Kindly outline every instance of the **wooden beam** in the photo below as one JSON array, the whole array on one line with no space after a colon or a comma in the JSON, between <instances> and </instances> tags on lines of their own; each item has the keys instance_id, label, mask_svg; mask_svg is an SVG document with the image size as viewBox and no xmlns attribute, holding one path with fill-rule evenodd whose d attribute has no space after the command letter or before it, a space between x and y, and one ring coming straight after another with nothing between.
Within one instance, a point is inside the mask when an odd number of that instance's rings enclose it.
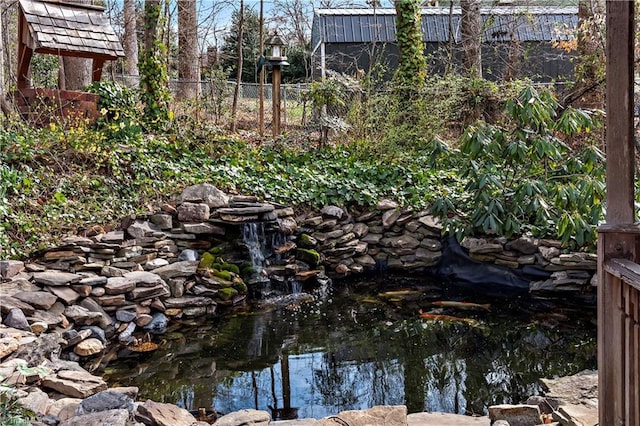
<instances>
[{"instance_id":1,"label":"wooden beam","mask_svg":"<svg viewBox=\"0 0 640 426\"><path fill-rule=\"evenodd\" d=\"M19 91L26 88L30 85L28 72L33 51L27 44L28 32L25 20L24 15L20 12L18 23L18 64L17 87Z\"/></svg>"},{"instance_id":2,"label":"wooden beam","mask_svg":"<svg viewBox=\"0 0 640 426\"><path fill-rule=\"evenodd\" d=\"M103 69L104 63L104 59L100 59L94 58L92 64L92 81L95 82L100 81Z\"/></svg>"},{"instance_id":3,"label":"wooden beam","mask_svg":"<svg viewBox=\"0 0 640 426\"><path fill-rule=\"evenodd\" d=\"M606 87L606 146L607 168L607 209L606 220L608 224L629 224L635 222L634 201L634 169L635 153L633 139L634 43L635 33L634 17L635 1L607 0L606 23L607 28L606 55L607 80Z\"/></svg>"}]
</instances>

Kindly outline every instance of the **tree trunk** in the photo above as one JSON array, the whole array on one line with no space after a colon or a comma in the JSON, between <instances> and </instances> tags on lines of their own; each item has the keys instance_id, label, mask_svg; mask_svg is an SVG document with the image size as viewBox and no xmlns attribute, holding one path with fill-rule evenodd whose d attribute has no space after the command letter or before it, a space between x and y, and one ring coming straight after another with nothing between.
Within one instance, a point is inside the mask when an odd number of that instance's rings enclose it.
<instances>
[{"instance_id":1,"label":"tree trunk","mask_svg":"<svg viewBox=\"0 0 640 426\"><path fill-rule=\"evenodd\" d=\"M424 47L422 39L421 18L419 3L417 0L395 0L394 4L396 12L396 27L397 41L399 52L399 65L395 73L395 77L400 89L410 92L416 93L425 86L426 78L426 61L424 55Z\"/></svg>"},{"instance_id":2,"label":"tree trunk","mask_svg":"<svg viewBox=\"0 0 640 426\"><path fill-rule=\"evenodd\" d=\"M177 98L182 100L195 98L200 95L200 67L198 51L197 28L197 13L195 0L182 0L178 2L178 77L179 81L177 91Z\"/></svg>"},{"instance_id":3,"label":"tree trunk","mask_svg":"<svg viewBox=\"0 0 640 426\"><path fill-rule=\"evenodd\" d=\"M605 12L605 0L578 0L578 15L577 60L575 69L576 79L574 94L575 99L579 101L578 106L587 107L604 107L604 79L605 75L604 28L603 19Z\"/></svg>"},{"instance_id":4,"label":"tree trunk","mask_svg":"<svg viewBox=\"0 0 640 426\"><path fill-rule=\"evenodd\" d=\"M244 0L240 0L240 7L238 27L237 64L237 76L232 107L232 118L231 131L235 132L237 128L237 112L239 99L240 87L242 82L243 54L242 48L244 25Z\"/></svg>"},{"instance_id":5,"label":"tree trunk","mask_svg":"<svg viewBox=\"0 0 640 426\"><path fill-rule=\"evenodd\" d=\"M62 77L59 82L60 88L63 90L81 90L92 82L92 67L93 63L92 59L72 57L62 57L60 62L61 64L61 75ZM72 3L91 5L91 0L71 0Z\"/></svg>"},{"instance_id":6,"label":"tree trunk","mask_svg":"<svg viewBox=\"0 0 640 426\"><path fill-rule=\"evenodd\" d=\"M123 0L124 16L124 35L123 46L125 53L125 62L124 66L125 80L127 86L137 86L139 73L138 66L138 41L136 27L137 16L135 4L135 0Z\"/></svg>"},{"instance_id":7,"label":"tree trunk","mask_svg":"<svg viewBox=\"0 0 640 426\"><path fill-rule=\"evenodd\" d=\"M481 44L482 30L482 26L480 10L480 0L461 0L461 27L463 58L463 65L466 72L469 77L473 77L482 78Z\"/></svg>"}]
</instances>

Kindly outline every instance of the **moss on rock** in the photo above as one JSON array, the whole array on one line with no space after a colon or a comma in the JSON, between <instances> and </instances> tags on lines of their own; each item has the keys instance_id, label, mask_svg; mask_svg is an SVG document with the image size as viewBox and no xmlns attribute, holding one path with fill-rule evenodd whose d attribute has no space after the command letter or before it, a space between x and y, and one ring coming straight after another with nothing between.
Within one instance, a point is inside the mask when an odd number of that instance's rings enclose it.
<instances>
[{"instance_id":1,"label":"moss on rock","mask_svg":"<svg viewBox=\"0 0 640 426\"><path fill-rule=\"evenodd\" d=\"M232 287L227 287L220 289L217 294L218 298L224 301L230 300L232 298L238 294L238 290Z\"/></svg>"},{"instance_id":2,"label":"moss on rock","mask_svg":"<svg viewBox=\"0 0 640 426\"><path fill-rule=\"evenodd\" d=\"M215 260L215 257L210 253L206 252L202 255L198 268L201 269L211 269L213 264Z\"/></svg>"},{"instance_id":3,"label":"moss on rock","mask_svg":"<svg viewBox=\"0 0 640 426\"><path fill-rule=\"evenodd\" d=\"M240 270L238 266L234 264L228 263L223 263L219 269L223 271L228 271L238 275L240 274Z\"/></svg>"},{"instance_id":4,"label":"moss on rock","mask_svg":"<svg viewBox=\"0 0 640 426\"><path fill-rule=\"evenodd\" d=\"M298 248L296 253L296 257L300 260L308 264L312 267L317 267L320 263L320 254L316 250L310 249Z\"/></svg>"}]
</instances>

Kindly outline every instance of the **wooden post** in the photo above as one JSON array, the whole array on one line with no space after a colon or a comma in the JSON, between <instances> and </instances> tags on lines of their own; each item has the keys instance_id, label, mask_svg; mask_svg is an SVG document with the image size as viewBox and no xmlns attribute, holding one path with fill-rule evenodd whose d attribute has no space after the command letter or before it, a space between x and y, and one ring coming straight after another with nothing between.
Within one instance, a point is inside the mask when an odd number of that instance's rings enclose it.
<instances>
[{"instance_id":1,"label":"wooden post","mask_svg":"<svg viewBox=\"0 0 640 426\"><path fill-rule=\"evenodd\" d=\"M635 426L626 423L625 416L631 408L627 406L630 402L637 406L638 401L632 402L627 400L625 384L628 380L624 373L629 370L626 348L625 323L622 307L624 301L622 280L605 271L604 263L613 258L625 258L638 263L638 253L637 244L640 239L640 229L635 225L634 196L634 169L635 153L633 141L634 41L635 34L634 1L623 1L607 0L606 23L607 28L606 57L607 76L606 93L607 102L606 109L607 202L606 224L599 229L598 246L598 347L599 395L599 424L609 426Z\"/></svg>"},{"instance_id":2,"label":"wooden post","mask_svg":"<svg viewBox=\"0 0 640 426\"><path fill-rule=\"evenodd\" d=\"M280 131L281 117L280 112L281 98L280 94L281 76L281 69L280 65L275 65L274 63L272 74L272 129L274 138L280 135Z\"/></svg>"}]
</instances>

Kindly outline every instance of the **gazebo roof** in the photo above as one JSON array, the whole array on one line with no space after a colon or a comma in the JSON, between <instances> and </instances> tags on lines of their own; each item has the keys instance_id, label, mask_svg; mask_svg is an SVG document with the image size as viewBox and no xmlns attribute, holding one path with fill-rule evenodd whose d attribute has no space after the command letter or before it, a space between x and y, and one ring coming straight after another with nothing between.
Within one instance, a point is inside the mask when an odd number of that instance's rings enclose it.
<instances>
[{"instance_id":1,"label":"gazebo roof","mask_svg":"<svg viewBox=\"0 0 640 426\"><path fill-rule=\"evenodd\" d=\"M104 13L104 8L97 6L86 5L54 0L19 0L20 7L26 23L26 34L22 35L27 46L35 52L113 60L124 56L124 52L119 40Z\"/></svg>"}]
</instances>

